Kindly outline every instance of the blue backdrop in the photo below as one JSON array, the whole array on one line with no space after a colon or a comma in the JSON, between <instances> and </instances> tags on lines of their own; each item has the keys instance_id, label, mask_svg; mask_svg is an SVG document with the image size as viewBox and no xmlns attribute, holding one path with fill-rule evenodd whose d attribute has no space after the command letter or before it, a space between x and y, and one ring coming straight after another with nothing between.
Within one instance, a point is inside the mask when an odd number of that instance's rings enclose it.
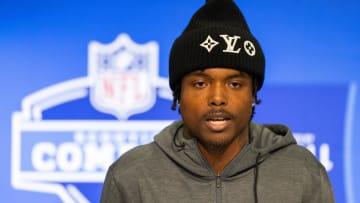
<instances>
[{"instance_id":1,"label":"blue backdrop","mask_svg":"<svg viewBox=\"0 0 360 203\"><path fill-rule=\"evenodd\" d=\"M128 149L136 145L149 142L156 131L179 116L170 110L171 100L167 86L168 55L173 40L180 34L192 15L205 2L201 1L167 1L163 0L145 1L68 1L16 1L0 1L0 93L1 97L0 118L0 171L0 192L3 202L98 202L104 173L108 164ZM355 172L360 170L359 154L360 132L360 100L358 87L360 83L360 3L354 0L330 1L312 1L308 0L292 1L245 1L235 0L243 12L253 33L258 39L264 50L266 58L266 73L265 84L259 95L263 102L257 108L256 121L263 123L284 123L291 127L299 143L314 153L327 169L335 190L337 202L355 203L360 201L360 196L354 191L360 191L360 175ZM100 56L114 60L119 58L129 60L136 55L149 71L142 74L145 80L140 79L130 74L125 75L128 80L147 81L140 84L149 89L144 93L131 83L119 84L112 78L98 74L105 61ZM132 106L136 101L111 100L109 94L126 94L118 89L122 84L147 99L136 107ZM106 84L98 89L98 79ZM125 108L118 108L114 103L120 102ZM100 155L97 160L88 159ZM109 99L99 101L102 96ZM151 78L144 77L149 73ZM110 43L115 49L109 48Z\"/></svg>"}]
</instances>

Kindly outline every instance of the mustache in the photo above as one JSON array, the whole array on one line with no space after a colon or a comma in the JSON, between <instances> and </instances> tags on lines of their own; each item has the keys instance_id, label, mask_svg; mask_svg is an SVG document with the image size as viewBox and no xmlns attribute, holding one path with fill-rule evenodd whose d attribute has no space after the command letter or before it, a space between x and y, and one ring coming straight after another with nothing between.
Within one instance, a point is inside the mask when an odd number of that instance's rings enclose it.
<instances>
[{"instance_id":1,"label":"mustache","mask_svg":"<svg viewBox=\"0 0 360 203\"><path fill-rule=\"evenodd\" d=\"M218 109L216 110L211 110L207 112L203 115L203 119L206 120L213 120L222 119L229 120L235 117L234 116L231 112L230 112L226 110L222 109Z\"/></svg>"}]
</instances>

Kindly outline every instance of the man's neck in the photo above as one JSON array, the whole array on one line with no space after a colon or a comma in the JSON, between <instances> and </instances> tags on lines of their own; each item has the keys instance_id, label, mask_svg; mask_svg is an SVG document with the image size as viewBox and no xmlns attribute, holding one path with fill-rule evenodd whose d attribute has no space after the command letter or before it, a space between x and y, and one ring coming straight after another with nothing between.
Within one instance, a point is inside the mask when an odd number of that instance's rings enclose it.
<instances>
[{"instance_id":1,"label":"man's neck","mask_svg":"<svg viewBox=\"0 0 360 203\"><path fill-rule=\"evenodd\" d=\"M248 136L244 136L244 137L239 136L238 139L234 140L231 144L223 149L216 149L209 147L207 147L199 143L198 144L200 151L215 171L219 175L223 170L235 157L243 148L248 142Z\"/></svg>"}]
</instances>

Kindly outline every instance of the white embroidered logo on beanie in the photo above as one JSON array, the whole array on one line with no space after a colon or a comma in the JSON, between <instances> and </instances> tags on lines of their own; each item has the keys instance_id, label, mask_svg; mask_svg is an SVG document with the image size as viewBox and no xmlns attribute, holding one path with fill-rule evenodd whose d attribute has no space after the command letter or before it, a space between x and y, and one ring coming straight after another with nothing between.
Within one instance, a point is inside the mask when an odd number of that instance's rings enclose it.
<instances>
[{"instance_id":1,"label":"white embroidered logo on beanie","mask_svg":"<svg viewBox=\"0 0 360 203\"><path fill-rule=\"evenodd\" d=\"M254 44L250 41L246 40L244 43L244 48L246 52L249 56L254 56L256 54L256 50Z\"/></svg>"},{"instance_id":2,"label":"white embroidered logo on beanie","mask_svg":"<svg viewBox=\"0 0 360 203\"><path fill-rule=\"evenodd\" d=\"M237 54L240 53L241 49L242 48L239 48L235 49L238 41L241 37L237 35L231 36L230 36L226 34L220 34L222 35L218 35L223 39L226 44L226 49L222 50L225 53L233 53ZM219 42L214 40L209 34L206 39L199 45L202 47L203 47L210 53L213 48L216 47L219 43ZM250 56L255 56L256 52L255 46L254 45L251 41L247 40L246 40L243 45L245 52Z\"/></svg>"},{"instance_id":3,"label":"white embroidered logo on beanie","mask_svg":"<svg viewBox=\"0 0 360 203\"><path fill-rule=\"evenodd\" d=\"M208 52L210 53L213 48L219 44L220 43L212 39L210 35L208 35L205 41L200 44L200 46L201 46L207 49Z\"/></svg>"},{"instance_id":4,"label":"white embroidered logo on beanie","mask_svg":"<svg viewBox=\"0 0 360 203\"><path fill-rule=\"evenodd\" d=\"M241 48L236 49L238 50L234 50L235 48L236 42L237 44L238 39L242 38L241 37L236 35L232 36L232 37L226 34L221 34L223 35L218 35L223 38L227 45L227 48L222 52L233 53L239 53L241 49Z\"/></svg>"}]
</instances>

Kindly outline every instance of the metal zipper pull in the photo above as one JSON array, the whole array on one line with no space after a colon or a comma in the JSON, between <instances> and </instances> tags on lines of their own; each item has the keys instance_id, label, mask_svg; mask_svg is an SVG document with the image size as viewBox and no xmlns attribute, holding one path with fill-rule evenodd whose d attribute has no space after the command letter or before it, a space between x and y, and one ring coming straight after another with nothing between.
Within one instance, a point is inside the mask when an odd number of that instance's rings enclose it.
<instances>
[{"instance_id":1,"label":"metal zipper pull","mask_svg":"<svg viewBox=\"0 0 360 203\"><path fill-rule=\"evenodd\" d=\"M216 181L216 186L217 188L221 188L221 181L220 174L217 174Z\"/></svg>"}]
</instances>

